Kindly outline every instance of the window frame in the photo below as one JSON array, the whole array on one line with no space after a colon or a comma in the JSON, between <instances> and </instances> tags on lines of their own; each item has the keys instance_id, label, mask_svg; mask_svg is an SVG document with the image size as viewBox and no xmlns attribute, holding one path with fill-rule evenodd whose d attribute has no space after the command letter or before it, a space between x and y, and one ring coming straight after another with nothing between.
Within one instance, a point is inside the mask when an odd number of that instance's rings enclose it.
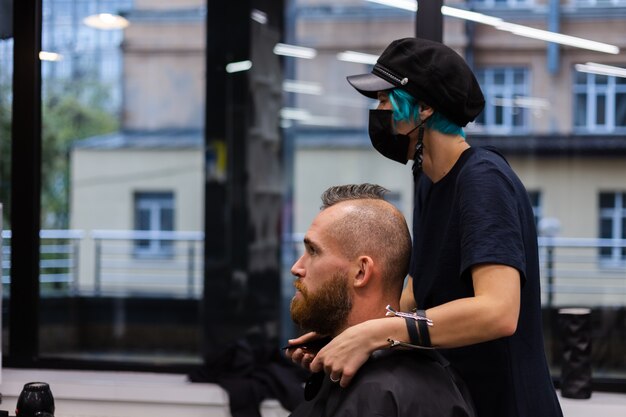
<instances>
[{"instance_id":1,"label":"window frame","mask_svg":"<svg viewBox=\"0 0 626 417\"><path fill-rule=\"evenodd\" d=\"M626 82L620 83L616 82L618 77L579 72L573 69L572 86L572 90L573 98L572 102L573 108L572 119L573 129L576 133L583 134L612 134L617 135L626 133L626 117L623 126L616 126L617 95L622 94L626 98ZM597 105L598 99L604 95L604 123L598 123ZM585 104L584 115L584 123L579 123L578 116L579 112L578 101L577 99L579 95L583 95ZM596 77L606 77L606 84L599 84ZM585 77L585 83L579 83L580 77ZM590 100L591 96L595 100Z\"/></svg>"},{"instance_id":2,"label":"window frame","mask_svg":"<svg viewBox=\"0 0 626 417\"><path fill-rule=\"evenodd\" d=\"M133 199L134 205L133 209L134 215L134 223L135 231L142 232L156 232L157 235L163 232L172 232L176 230L175 220L176 216L176 208L175 195L173 191L135 191ZM156 238L148 239L135 239L134 244L133 255L137 258L166 259L174 257L174 241ZM171 228L163 227L162 220L162 216L166 210L171 210ZM147 229L141 228L141 212L147 210L149 227ZM148 244L146 248L144 244L147 240Z\"/></svg>"},{"instance_id":3,"label":"window frame","mask_svg":"<svg viewBox=\"0 0 626 417\"><path fill-rule=\"evenodd\" d=\"M618 239L626 239L626 189L619 191L600 191L598 195L598 237L605 240ZM626 268L626 253L619 253L624 251L622 247L611 247L609 255L604 253L603 248L599 248L598 253L600 263L603 267ZM613 197L613 207L602 207L601 203L604 195ZM603 236L603 229L602 225L605 220L609 220L611 232L609 236Z\"/></svg>"},{"instance_id":4,"label":"window frame","mask_svg":"<svg viewBox=\"0 0 626 417\"><path fill-rule=\"evenodd\" d=\"M480 126L487 134L526 134L531 130L530 121L530 109L514 105L514 101L518 97L526 97L530 95L530 71L527 67L515 66L491 66L476 69L476 75L485 96L485 107L483 111L475 122L476 126ZM501 107L503 123L496 125L497 113L497 107ZM519 85L512 82L519 71L522 75L524 81ZM521 125L515 125L516 110L522 112L521 119ZM495 78L503 74L503 83L495 83ZM500 99L504 102L499 105L493 99ZM507 105L507 103L513 103L513 105Z\"/></svg>"}]
</instances>

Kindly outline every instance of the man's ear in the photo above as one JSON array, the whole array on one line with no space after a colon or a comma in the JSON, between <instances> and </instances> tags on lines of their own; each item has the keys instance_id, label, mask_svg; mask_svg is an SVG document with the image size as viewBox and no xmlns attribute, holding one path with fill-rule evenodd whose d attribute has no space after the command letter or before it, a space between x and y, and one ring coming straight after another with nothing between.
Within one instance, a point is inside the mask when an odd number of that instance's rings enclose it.
<instances>
[{"instance_id":1,"label":"man's ear","mask_svg":"<svg viewBox=\"0 0 626 417\"><path fill-rule=\"evenodd\" d=\"M356 275L354 275L353 284L354 288L362 288L368 285L369 281L373 274L374 267L374 263L371 257L367 256L360 256L357 260L356 264L358 269Z\"/></svg>"}]
</instances>

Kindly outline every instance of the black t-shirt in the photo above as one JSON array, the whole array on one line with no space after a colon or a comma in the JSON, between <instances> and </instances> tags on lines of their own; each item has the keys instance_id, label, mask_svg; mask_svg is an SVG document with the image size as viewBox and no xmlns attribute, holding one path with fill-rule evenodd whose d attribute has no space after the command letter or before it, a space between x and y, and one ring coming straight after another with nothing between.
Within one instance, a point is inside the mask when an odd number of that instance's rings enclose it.
<instances>
[{"instance_id":1,"label":"black t-shirt","mask_svg":"<svg viewBox=\"0 0 626 417\"><path fill-rule=\"evenodd\" d=\"M471 147L465 151L447 175L435 184L423 174L416 185L413 234L414 246L410 269L415 299L420 308L427 309L456 299L473 296L471 266L487 263L507 265L519 270L521 278L521 308L516 333L512 336L461 348L441 350L464 379L472 394L479 417L544 417L562 416L545 357L542 329L537 239L533 213L525 188L503 157L493 149Z\"/></svg>"}]
</instances>

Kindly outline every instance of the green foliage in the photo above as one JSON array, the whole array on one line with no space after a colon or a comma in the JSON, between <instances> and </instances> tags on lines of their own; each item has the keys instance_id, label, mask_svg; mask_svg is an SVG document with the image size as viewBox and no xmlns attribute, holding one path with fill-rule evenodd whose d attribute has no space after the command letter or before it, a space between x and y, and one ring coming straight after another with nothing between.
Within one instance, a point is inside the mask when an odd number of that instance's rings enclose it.
<instances>
[{"instance_id":1,"label":"green foliage","mask_svg":"<svg viewBox=\"0 0 626 417\"><path fill-rule=\"evenodd\" d=\"M108 100L105 88L95 83L83 82L70 84L54 81L54 88L50 88L43 94L42 113L42 181L41 207L42 211L41 229L59 228L67 228L69 224L69 197L70 189L69 162L71 146L77 140L114 131L119 128L118 118L104 107ZM0 198L7 208L5 216L5 228L9 226L10 214L8 209L10 196L11 120L10 103L6 100L8 88L0 86Z\"/></svg>"}]
</instances>

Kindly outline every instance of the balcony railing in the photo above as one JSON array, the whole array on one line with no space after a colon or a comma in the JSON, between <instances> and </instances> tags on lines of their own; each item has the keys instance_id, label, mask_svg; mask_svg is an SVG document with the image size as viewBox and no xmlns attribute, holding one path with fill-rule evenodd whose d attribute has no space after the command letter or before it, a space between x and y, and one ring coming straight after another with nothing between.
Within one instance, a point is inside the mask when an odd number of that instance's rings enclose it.
<instances>
[{"instance_id":1,"label":"balcony railing","mask_svg":"<svg viewBox=\"0 0 626 417\"><path fill-rule=\"evenodd\" d=\"M42 295L80 294L85 295L129 295L198 298L202 295L203 279L203 232L176 232L120 230L95 230L88 232L77 230L41 230L40 235L40 279ZM3 284L10 284L10 247L11 231L4 231L2 249ZM5 286L5 295L10 290Z\"/></svg>"},{"instance_id":2,"label":"balcony railing","mask_svg":"<svg viewBox=\"0 0 626 417\"><path fill-rule=\"evenodd\" d=\"M203 273L203 232L156 232L125 230L41 230L40 276L42 295L66 294L163 296L197 298L202 295ZM588 306L600 305L626 306L626 239L552 238L543 237L538 239L541 271L542 299L544 305L553 306L579 305ZM289 268L302 251L302 234L294 234L283 239L284 284L290 289ZM3 284L10 284L10 230L3 233Z\"/></svg>"}]
</instances>

